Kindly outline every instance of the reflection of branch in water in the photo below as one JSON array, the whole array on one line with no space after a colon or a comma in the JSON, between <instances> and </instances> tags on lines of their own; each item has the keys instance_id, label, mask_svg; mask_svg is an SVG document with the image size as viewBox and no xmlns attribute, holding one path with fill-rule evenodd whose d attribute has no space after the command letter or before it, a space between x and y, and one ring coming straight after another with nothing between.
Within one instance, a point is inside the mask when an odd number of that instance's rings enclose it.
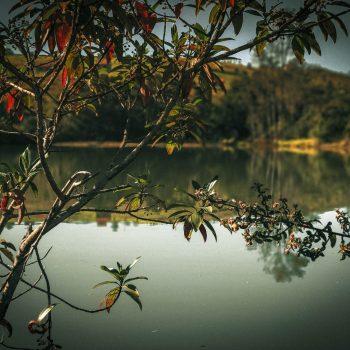
<instances>
[{"instance_id":1,"label":"reflection of branch in water","mask_svg":"<svg viewBox=\"0 0 350 350\"><path fill-rule=\"evenodd\" d=\"M308 265L309 261L306 257L299 257L295 255L291 254L287 255L284 252L284 245L274 242L259 245L259 256L260 254L259 261L264 261L264 266L263 270L265 273L273 275L276 282L291 282L294 277L303 278L305 274L304 268Z\"/></svg>"},{"instance_id":2,"label":"reflection of branch in water","mask_svg":"<svg viewBox=\"0 0 350 350\"><path fill-rule=\"evenodd\" d=\"M70 307L76 310L88 313L96 313L102 311L104 311L108 308L103 308L95 309L91 310L79 307L69 302L63 298L51 292L50 291L50 296L60 301ZM28 281L20 277L20 281L24 284L30 287L43 293L47 294L47 290L31 283ZM11 268L7 265L0 261L0 265L4 266L6 269L10 270Z\"/></svg>"},{"instance_id":3,"label":"reflection of branch in water","mask_svg":"<svg viewBox=\"0 0 350 350\"><path fill-rule=\"evenodd\" d=\"M83 309L72 304L51 292L50 282L46 271L42 263L42 259L36 246L34 250L36 257L36 262L41 270L41 274L38 280L33 284L23 279L23 277L20 278L21 282L30 287L12 300L17 299L33 289L40 291L46 294L47 298L47 307L41 311L37 319L31 320L28 324L28 329L30 333L38 335L37 344L39 348L29 348L15 347L7 344L2 340L0 344L9 349L36 350L55 350L62 347L54 343L52 337L52 317L51 310L57 305L52 303L52 298L56 298L73 309L89 313L95 313L105 311L109 313L111 309L119 299L122 293L128 295L131 299L137 303L142 311L142 305L139 292L136 286L129 283L138 280L149 280L144 276L129 277L130 272L141 257L139 257L130 264L125 267L117 261L117 268L111 268L101 265L101 269L114 277L113 281L108 280L99 283L92 288L109 285L113 288L105 295L102 304L106 306L95 310ZM43 275L46 283L46 289L36 286ZM0 257L0 264L10 271L11 268L3 262ZM12 335L12 326L6 321L8 325L9 337ZM46 258L48 253L44 254Z\"/></svg>"},{"instance_id":4,"label":"reflection of branch in water","mask_svg":"<svg viewBox=\"0 0 350 350\"><path fill-rule=\"evenodd\" d=\"M42 263L42 258L41 258L37 247L35 247L34 250L36 255L38 266L39 266L46 283L47 297L47 304L48 306L52 304L51 297L51 289L49 279L44 267ZM49 348L54 345L51 335L52 323L52 317L51 312L50 312L46 323L48 327L47 343L47 347Z\"/></svg>"},{"instance_id":5,"label":"reflection of branch in water","mask_svg":"<svg viewBox=\"0 0 350 350\"><path fill-rule=\"evenodd\" d=\"M29 322L28 327L29 331L33 334L38 334L37 345L38 343L39 348L27 348L10 346L3 342L0 344L4 347L10 349L35 350L43 349L44 350L48 350L60 348L58 345L53 342L52 335L52 317L51 313L49 313L45 322L41 324L34 320ZM51 250L51 248L47 251L43 257L41 257L37 248L35 248L34 251L36 255L36 260L30 263L30 265L37 264L41 270L41 274L35 283L30 283L26 281L21 278L21 281L25 284L29 286L29 288L19 294L11 300L11 302L23 296L29 292L34 289L41 291L47 295L47 302L48 306L52 304L51 299L52 296L50 284L48 276L42 263L42 260L47 257ZM37 286L40 281L43 276L46 283L46 289L41 288ZM1 265L8 269L11 269L2 261L0 261ZM35 327L33 330L30 326L31 322Z\"/></svg>"},{"instance_id":6,"label":"reflection of branch in water","mask_svg":"<svg viewBox=\"0 0 350 350\"><path fill-rule=\"evenodd\" d=\"M27 289L16 296L12 298L11 302L12 302L17 299L18 299L33 289L40 281L42 277L42 274L41 274L35 283Z\"/></svg>"}]
</instances>

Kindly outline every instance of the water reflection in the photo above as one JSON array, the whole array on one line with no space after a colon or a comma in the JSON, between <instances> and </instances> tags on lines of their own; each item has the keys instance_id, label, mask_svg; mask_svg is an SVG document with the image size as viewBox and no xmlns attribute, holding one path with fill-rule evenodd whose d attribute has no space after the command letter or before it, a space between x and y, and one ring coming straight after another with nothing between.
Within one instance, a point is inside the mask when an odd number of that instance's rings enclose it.
<instances>
[{"instance_id":1,"label":"water reflection","mask_svg":"<svg viewBox=\"0 0 350 350\"><path fill-rule=\"evenodd\" d=\"M229 235L221 229L218 242L211 240L205 244L197 236L189 243L184 239L181 230L172 231L169 227L120 223L116 234L111 224L101 227L95 224L64 224L42 242L42 257L50 246L55 246L44 262L52 285L50 291L81 307L96 308L110 287L93 290L92 286L107 277L99 269L99 265L115 266L117 258L126 264L135 256L142 255L142 263L137 265L136 274L150 276L150 281L137 287L141 289L144 307L142 312L128 300L117 304L110 314L102 313L94 317L67 307L62 302L53 310L51 336L30 334L27 329L27 324L47 303L45 295L34 291L25 295L11 306L9 318L14 327L14 336L6 342L13 347L29 349L56 349L49 344L59 344L65 349L112 349L117 341L120 347L138 350L141 339L143 349L197 349L204 345L211 349L232 349L232 341L241 349L258 349L246 336L244 330L250 327L258 332L265 323L275 330L271 335L267 329L260 335L265 342L272 345L269 349L293 349L288 332L302 334L299 328L307 326L310 331L329 329L329 323L323 325L317 313L321 306L323 314L330 315L347 298L349 285L347 262L339 264L339 257L334 254L307 266L307 260L283 255L282 248L272 243L244 249L244 243L239 235ZM335 341L331 347L329 342L318 342L317 349L337 348L337 345L343 345L344 333L339 324L346 321L345 313L339 313L340 319L332 329ZM35 281L40 273L34 264L26 273L25 280ZM4 234L14 239L20 239L22 231L20 227L16 226ZM313 338L305 336L302 341L305 349L311 346ZM317 319L317 325L313 326L311 321ZM270 276L277 282L291 282L275 284ZM84 251L80 250L83 241ZM45 288L43 279L40 285ZM85 332L91 328L94 332Z\"/></svg>"},{"instance_id":2,"label":"water reflection","mask_svg":"<svg viewBox=\"0 0 350 350\"><path fill-rule=\"evenodd\" d=\"M182 199L182 193L173 191L174 187L191 190L191 180L195 179L202 184L215 175L219 175L220 179L218 187L219 192L226 196L240 198L246 200L253 199L254 195L251 190L251 185L257 181L268 187L276 197L287 197L291 203L298 203L306 213L322 212L339 207L345 207L349 206L348 187L350 179L350 158L332 154L303 155L297 154L264 152L260 153L237 151L232 153L213 149L187 149L169 157L164 150L156 149L148 149L138 161L132 165L128 172L139 175L146 173L149 169L152 182L164 185L157 193L172 202ZM53 173L59 184L63 184L69 175L78 170L97 170L107 164L114 151L110 149L61 149L54 153L50 160ZM53 201L54 197L45 180L39 177L36 183L40 189L39 197L27 202L29 209L46 209L49 202ZM94 202L95 206L102 208L110 208L115 202L116 194L101 196ZM15 153L21 150L13 147L9 148L2 146L0 152L0 160L9 162ZM108 216L102 215L95 216L86 214L79 219L87 221L96 220L102 225L112 219ZM126 179L126 173L116 180L119 185Z\"/></svg>"},{"instance_id":3,"label":"water reflection","mask_svg":"<svg viewBox=\"0 0 350 350\"><path fill-rule=\"evenodd\" d=\"M278 243L272 242L268 244L263 244L258 246L259 257L259 261L263 262L263 271L267 274L272 275L275 281L282 283L287 282L291 282L295 278L303 278L306 272L306 268L310 261L310 260L304 257L299 257L295 255L291 254L287 255L284 252L284 243L282 242Z\"/></svg>"}]
</instances>

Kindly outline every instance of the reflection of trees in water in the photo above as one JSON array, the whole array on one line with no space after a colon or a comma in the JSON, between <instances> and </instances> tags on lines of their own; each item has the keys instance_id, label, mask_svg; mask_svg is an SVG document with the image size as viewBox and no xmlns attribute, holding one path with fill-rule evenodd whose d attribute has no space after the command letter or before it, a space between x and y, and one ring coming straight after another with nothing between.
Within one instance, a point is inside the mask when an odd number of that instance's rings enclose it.
<instances>
[{"instance_id":1,"label":"reflection of trees in water","mask_svg":"<svg viewBox=\"0 0 350 350\"><path fill-rule=\"evenodd\" d=\"M276 198L282 196L288 198L290 203L297 203L304 209L306 213L327 211L336 207L344 207L350 204L347 196L350 177L350 159L332 154L321 154L314 156L284 153L264 152L251 152L237 151L232 153L213 149L186 149L169 157L163 149L149 149L144 152L144 157L132 165L129 172L137 175L144 174L149 169L152 181L164 185L157 193L164 198L173 201L183 200L183 195L179 192L172 191L174 187L185 189L191 189L191 180L195 179L202 184L215 175L219 175L218 191L225 196L250 200L254 199L254 194L250 188L255 181L259 181L269 187ZM67 175L79 169L94 170L99 170L106 165L114 153L112 149L82 149L72 150L66 149L52 155L50 162L53 173L60 184L65 182ZM36 205L43 209L47 208L47 200L52 201L53 197L46 182L40 177L36 182L40 190L39 198L35 199ZM94 201L94 206L104 208L111 208L118 194L110 194L106 196L101 196ZM0 154L1 158L10 158L10 152L18 152L14 150L2 150ZM117 180L117 184L123 183L127 177L125 173Z\"/></svg>"},{"instance_id":2,"label":"reflection of trees in water","mask_svg":"<svg viewBox=\"0 0 350 350\"><path fill-rule=\"evenodd\" d=\"M305 269L309 262L308 258L302 257L298 257L292 254L286 255L284 252L284 245L282 241L280 245L274 241L270 243L266 243L258 246L259 257L259 261L262 261L264 264L263 271L268 274L273 276L276 282L291 282L294 277L303 278L305 274Z\"/></svg>"}]
</instances>

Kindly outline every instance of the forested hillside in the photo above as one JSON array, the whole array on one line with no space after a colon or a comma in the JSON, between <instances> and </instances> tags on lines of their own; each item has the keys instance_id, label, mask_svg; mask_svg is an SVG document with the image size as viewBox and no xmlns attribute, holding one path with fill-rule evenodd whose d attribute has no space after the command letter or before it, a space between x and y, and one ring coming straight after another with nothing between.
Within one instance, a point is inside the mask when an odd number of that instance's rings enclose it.
<instances>
[{"instance_id":1,"label":"forested hillside","mask_svg":"<svg viewBox=\"0 0 350 350\"><path fill-rule=\"evenodd\" d=\"M330 141L348 138L350 134L350 76L325 70L319 67L301 66L292 62L282 67L276 67L262 66L256 69L237 66L230 74L225 76L229 84L227 94L214 101L210 109L211 119L217 129L217 135L227 138L235 136L241 139L283 139L315 137L325 141Z\"/></svg>"},{"instance_id":2,"label":"forested hillside","mask_svg":"<svg viewBox=\"0 0 350 350\"><path fill-rule=\"evenodd\" d=\"M220 74L227 90L226 94L219 92L210 96L198 96L207 101L196 114L210 127L210 138L204 135L204 139L211 142L226 140L255 140L290 139L314 137L326 142L347 139L350 135L350 76L307 65L301 65L293 61L282 64L271 63L259 64L256 68L234 63L223 63L224 70ZM130 140L137 141L142 132L147 125L149 116L156 112L157 106L150 101L146 108L138 107L127 110L113 104L104 102L96 109L85 109L72 116L67 116L59 135L59 141L119 141L127 113L135 115L130 126ZM36 130L33 121L25 115L22 121L5 113L5 102L0 105L0 127L12 123L16 129ZM1 142L21 142L20 138L12 139L1 135ZM61 89L60 81L56 81L57 95ZM15 55L14 59L21 65L21 58ZM46 108L50 109L51 101L47 101ZM45 69L45 59L43 59L43 72Z\"/></svg>"}]
</instances>

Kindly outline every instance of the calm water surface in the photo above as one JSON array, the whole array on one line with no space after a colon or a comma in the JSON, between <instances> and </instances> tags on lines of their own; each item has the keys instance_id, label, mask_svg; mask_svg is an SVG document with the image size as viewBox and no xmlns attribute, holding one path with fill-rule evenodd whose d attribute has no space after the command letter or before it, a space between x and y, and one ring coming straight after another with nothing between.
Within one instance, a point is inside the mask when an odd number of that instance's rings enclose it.
<instances>
[{"instance_id":1,"label":"calm water surface","mask_svg":"<svg viewBox=\"0 0 350 350\"><path fill-rule=\"evenodd\" d=\"M350 287L349 262L340 262L337 249L329 250L325 258L314 263L282 254L282 247L275 245L264 245L247 249L239 234L231 236L218 225L218 244L211 237L205 245L197 234L189 244L183 237L181 231L160 225L137 225L131 222L117 222L108 217L98 217L85 222L62 224L43 239L40 247L42 254L53 245L53 250L45 261L53 292L82 307L96 308L108 288L92 289L93 285L109 277L98 268L102 264L115 267L117 259L126 264L141 254L142 260L135 266L134 274L148 276L150 280L137 282L144 308L142 312L129 298L122 298L110 313L88 314L75 311L61 303L53 311L53 339L65 349L295 349L344 349L348 347L348 329L350 310L348 299ZM168 158L163 150L148 150L141 161L133 165L132 174L143 174L149 169L154 180L165 185L159 194L171 199L174 185L189 190L191 180L205 181L216 174L220 175L219 191L226 196L247 199L255 198L249 187L255 181L260 181L270 188L275 196L284 196L299 204L308 215L321 215L322 221L334 220L333 208L349 206L350 159L328 154L309 156L286 154L230 153L213 150L187 150ZM40 292L32 292L12 304L7 318L13 324L14 334L9 345L26 348L36 346L36 337L27 332L27 324L45 305L46 300ZM59 151L51 158L51 164L61 183L76 169L100 169L113 153L109 150L90 150ZM35 205L45 209L54 196L38 179L41 195L35 201ZM11 226L3 233L5 238L17 244L24 232L24 226ZM95 204L100 207L111 207L115 197L99 198ZM27 269L25 279L33 281L38 278L38 270L33 267ZM1 161L11 158L11 151L2 147L0 153Z\"/></svg>"}]
</instances>

